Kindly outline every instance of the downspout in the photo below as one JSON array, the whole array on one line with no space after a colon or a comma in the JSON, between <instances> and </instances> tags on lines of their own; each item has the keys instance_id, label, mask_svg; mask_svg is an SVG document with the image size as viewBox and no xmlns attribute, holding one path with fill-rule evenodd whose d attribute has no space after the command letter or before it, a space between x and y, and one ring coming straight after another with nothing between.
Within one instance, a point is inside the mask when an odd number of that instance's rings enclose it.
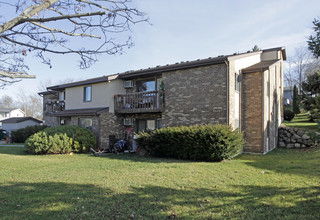
<instances>
[{"instance_id":1,"label":"downspout","mask_svg":"<svg viewBox=\"0 0 320 220\"><path fill-rule=\"evenodd\" d=\"M226 75L226 91L227 89L226 93L227 91L226 100L227 107L226 109L227 117L226 124L229 125L229 64L226 58L225 63L227 68Z\"/></svg>"}]
</instances>

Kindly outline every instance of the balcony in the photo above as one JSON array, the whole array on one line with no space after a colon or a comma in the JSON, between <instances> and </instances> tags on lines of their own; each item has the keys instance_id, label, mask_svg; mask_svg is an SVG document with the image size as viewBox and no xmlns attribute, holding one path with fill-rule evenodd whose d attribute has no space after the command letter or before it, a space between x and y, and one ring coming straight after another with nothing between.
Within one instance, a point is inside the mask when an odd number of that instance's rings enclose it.
<instances>
[{"instance_id":1,"label":"balcony","mask_svg":"<svg viewBox=\"0 0 320 220\"><path fill-rule=\"evenodd\" d=\"M45 107L44 111L47 113L53 113L63 111L65 110L65 103L64 101L54 100L49 100L45 103Z\"/></svg>"},{"instance_id":2,"label":"balcony","mask_svg":"<svg viewBox=\"0 0 320 220\"><path fill-rule=\"evenodd\" d=\"M129 114L132 113L144 113L163 112L164 110L164 91L151 91L149 92L140 92L124 94L119 94L114 96L115 106L115 113Z\"/></svg>"}]
</instances>

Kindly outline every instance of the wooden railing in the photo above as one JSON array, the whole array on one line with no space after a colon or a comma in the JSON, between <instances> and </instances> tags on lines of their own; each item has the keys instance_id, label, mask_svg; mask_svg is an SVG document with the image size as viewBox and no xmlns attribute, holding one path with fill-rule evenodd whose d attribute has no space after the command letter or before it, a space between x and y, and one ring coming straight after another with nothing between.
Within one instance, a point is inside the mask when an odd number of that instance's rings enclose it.
<instances>
[{"instance_id":1,"label":"wooden railing","mask_svg":"<svg viewBox=\"0 0 320 220\"><path fill-rule=\"evenodd\" d=\"M119 94L114 96L115 106L115 112L118 113L138 113L159 112L163 112L164 110L164 91L151 91L149 92L140 92L124 94Z\"/></svg>"},{"instance_id":2,"label":"wooden railing","mask_svg":"<svg viewBox=\"0 0 320 220\"><path fill-rule=\"evenodd\" d=\"M51 100L53 101L48 100L45 104L45 112L49 113L63 111L65 110L65 102L63 101L55 100Z\"/></svg>"}]
</instances>

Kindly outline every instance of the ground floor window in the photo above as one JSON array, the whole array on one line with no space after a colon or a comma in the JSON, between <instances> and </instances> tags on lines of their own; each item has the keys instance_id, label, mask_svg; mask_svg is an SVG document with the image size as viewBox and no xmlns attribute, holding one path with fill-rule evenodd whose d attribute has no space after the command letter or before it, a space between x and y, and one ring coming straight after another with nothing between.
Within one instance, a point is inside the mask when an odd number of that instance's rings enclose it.
<instances>
[{"instance_id":1,"label":"ground floor window","mask_svg":"<svg viewBox=\"0 0 320 220\"><path fill-rule=\"evenodd\" d=\"M137 122L137 129L138 133L139 131L154 130L162 127L162 120L160 119L138 119Z\"/></svg>"},{"instance_id":2,"label":"ground floor window","mask_svg":"<svg viewBox=\"0 0 320 220\"><path fill-rule=\"evenodd\" d=\"M79 126L90 129L91 130L92 130L93 120L92 118L79 118Z\"/></svg>"}]
</instances>

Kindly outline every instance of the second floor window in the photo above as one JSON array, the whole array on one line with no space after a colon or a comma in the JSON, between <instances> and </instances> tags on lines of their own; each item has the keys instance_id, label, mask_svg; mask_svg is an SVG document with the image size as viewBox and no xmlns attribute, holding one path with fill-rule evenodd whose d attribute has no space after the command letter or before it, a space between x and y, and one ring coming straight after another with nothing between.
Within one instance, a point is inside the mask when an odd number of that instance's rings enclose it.
<instances>
[{"instance_id":1,"label":"second floor window","mask_svg":"<svg viewBox=\"0 0 320 220\"><path fill-rule=\"evenodd\" d=\"M240 78L239 74L235 73L235 90L239 92L240 92Z\"/></svg>"},{"instance_id":2,"label":"second floor window","mask_svg":"<svg viewBox=\"0 0 320 220\"><path fill-rule=\"evenodd\" d=\"M84 88L84 102L91 102L92 100L92 88L91 86L87 86L85 87Z\"/></svg>"},{"instance_id":3,"label":"second floor window","mask_svg":"<svg viewBox=\"0 0 320 220\"><path fill-rule=\"evenodd\" d=\"M156 83L155 80L150 80L148 81L137 81L137 91L140 92L146 92L155 91L156 87Z\"/></svg>"}]
</instances>

